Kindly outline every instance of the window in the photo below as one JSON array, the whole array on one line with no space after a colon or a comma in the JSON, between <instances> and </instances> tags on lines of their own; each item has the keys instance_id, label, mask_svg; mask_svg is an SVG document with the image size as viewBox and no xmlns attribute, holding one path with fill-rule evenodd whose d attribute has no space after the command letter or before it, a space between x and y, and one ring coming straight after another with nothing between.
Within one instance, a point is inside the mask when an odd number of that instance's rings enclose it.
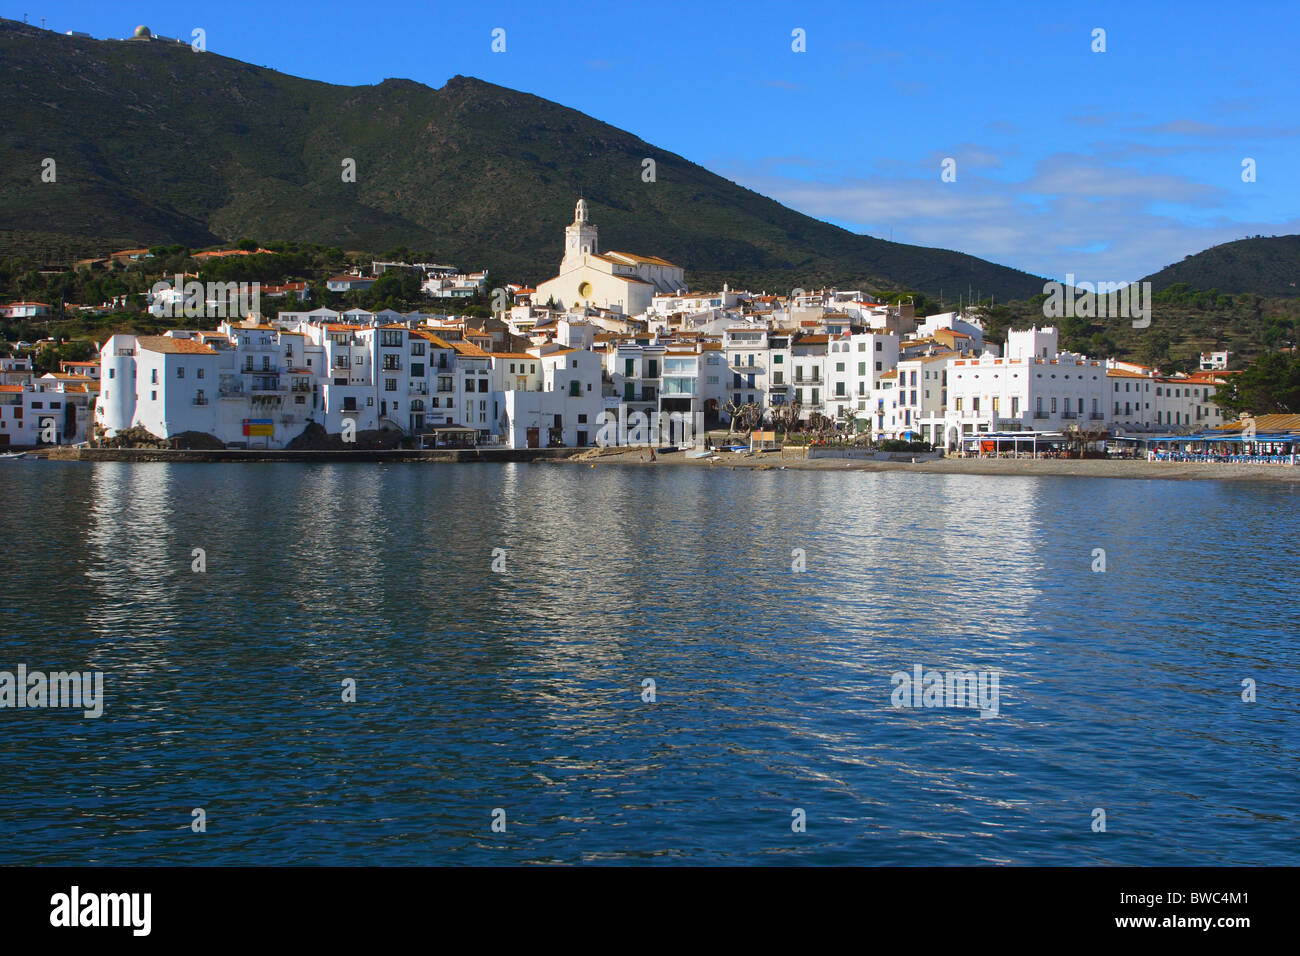
<instances>
[{"instance_id":1,"label":"window","mask_svg":"<svg viewBox=\"0 0 1300 956\"><path fill-rule=\"evenodd\" d=\"M151 384L157 384L158 380L158 371L155 367L155 369L151 369Z\"/></svg>"},{"instance_id":2,"label":"window","mask_svg":"<svg viewBox=\"0 0 1300 956\"><path fill-rule=\"evenodd\" d=\"M196 375L198 379L204 379L205 375L205 370L201 367L197 369Z\"/></svg>"},{"instance_id":3,"label":"window","mask_svg":"<svg viewBox=\"0 0 1300 956\"><path fill-rule=\"evenodd\" d=\"M109 370L109 378L111 379L115 377L115 369L111 368Z\"/></svg>"},{"instance_id":4,"label":"window","mask_svg":"<svg viewBox=\"0 0 1300 956\"><path fill-rule=\"evenodd\" d=\"M882 351L882 347L883 343L879 341L875 341L875 351L879 352Z\"/></svg>"},{"instance_id":5,"label":"window","mask_svg":"<svg viewBox=\"0 0 1300 956\"><path fill-rule=\"evenodd\" d=\"M385 378L385 391L397 391L397 380L393 378Z\"/></svg>"},{"instance_id":6,"label":"window","mask_svg":"<svg viewBox=\"0 0 1300 956\"><path fill-rule=\"evenodd\" d=\"M177 373L176 377L179 379L183 379L185 376L185 370L184 366L178 366L176 370Z\"/></svg>"}]
</instances>

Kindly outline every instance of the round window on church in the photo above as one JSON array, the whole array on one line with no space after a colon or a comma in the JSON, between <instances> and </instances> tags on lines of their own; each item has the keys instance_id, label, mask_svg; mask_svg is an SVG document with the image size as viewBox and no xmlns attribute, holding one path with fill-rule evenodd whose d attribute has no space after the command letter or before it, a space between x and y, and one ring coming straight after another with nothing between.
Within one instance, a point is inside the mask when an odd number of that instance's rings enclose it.
<instances>
[{"instance_id":1,"label":"round window on church","mask_svg":"<svg viewBox=\"0 0 1300 956\"><path fill-rule=\"evenodd\" d=\"M586 299L591 297L593 290L591 283L585 281L580 284L578 289L578 293L581 298Z\"/></svg>"}]
</instances>

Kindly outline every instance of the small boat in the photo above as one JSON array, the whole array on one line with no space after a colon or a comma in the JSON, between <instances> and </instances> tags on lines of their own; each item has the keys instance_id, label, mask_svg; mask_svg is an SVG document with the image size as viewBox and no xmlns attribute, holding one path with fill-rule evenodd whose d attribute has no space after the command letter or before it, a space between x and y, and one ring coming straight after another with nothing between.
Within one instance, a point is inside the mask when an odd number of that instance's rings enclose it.
<instances>
[{"instance_id":1,"label":"small boat","mask_svg":"<svg viewBox=\"0 0 1300 956\"><path fill-rule=\"evenodd\" d=\"M17 459L24 458L27 453L25 452L9 452L7 453L0 453L0 459Z\"/></svg>"}]
</instances>

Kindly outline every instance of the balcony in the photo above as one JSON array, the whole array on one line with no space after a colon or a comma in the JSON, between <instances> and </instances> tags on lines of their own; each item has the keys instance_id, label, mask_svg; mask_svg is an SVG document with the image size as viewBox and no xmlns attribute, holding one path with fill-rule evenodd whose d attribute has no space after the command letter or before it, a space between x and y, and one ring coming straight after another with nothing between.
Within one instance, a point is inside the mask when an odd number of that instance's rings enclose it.
<instances>
[{"instance_id":1,"label":"balcony","mask_svg":"<svg viewBox=\"0 0 1300 956\"><path fill-rule=\"evenodd\" d=\"M1033 418L1036 420L1045 420L1049 418L1049 413L1039 410L1033 413Z\"/></svg>"},{"instance_id":2,"label":"balcony","mask_svg":"<svg viewBox=\"0 0 1300 956\"><path fill-rule=\"evenodd\" d=\"M1089 415L1089 419L1095 421L1099 421L1104 420L1104 414L1101 412L1091 412Z\"/></svg>"},{"instance_id":3,"label":"balcony","mask_svg":"<svg viewBox=\"0 0 1300 956\"><path fill-rule=\"evenodd\" d=\"M428 395L428 387L426 382L416 382L414 381L410 383L409 394L424 395Z\"/></svg>"},{"instance_id":4,"label":"balcony","mask_svg":"<svg viewBox=\"0 0 1300 956\"><path fill-rule=\"evenodd\" d=\"M197 396L193 399L192 404L196 406L206 406L209 404L209 400L205 397L201 396Z\"/></svg>"},{"instance_id":5,"label":"balcony","mask_svg":"<svg viewBox=\"0 0 1300 956\"><path fill-rule=\"evenodd\" d=\"M291 392L297 392L310 393L313 387L309 384L296 384L291 387Z\"/></svg>"},{"instance_id":6,"label":"balcony","mask_svg":"<svg viewBox=\"0 0 1300 956\"><path fill-rule=\"evenodd\" d=\"M1061 413L1061 418L1065 420L1073 420L1079 417L1078 413L1073 412L1069 411L1065 411Z\"/></svg>"}]
</instances>

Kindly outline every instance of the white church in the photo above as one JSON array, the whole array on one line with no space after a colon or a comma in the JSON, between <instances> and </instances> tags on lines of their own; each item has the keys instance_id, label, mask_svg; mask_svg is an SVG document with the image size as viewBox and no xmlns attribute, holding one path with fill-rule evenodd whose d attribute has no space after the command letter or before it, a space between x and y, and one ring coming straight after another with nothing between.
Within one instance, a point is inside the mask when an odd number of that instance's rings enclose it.
<instances>
[{"instance_id":1,"label":"white church","mask_svg":"<svg viewBox=\"0 0 1300 956\"><path fill-rule=\"evenodd\" d=\"M632 315L641 314L650 308L653 297L658 294L675 294L686 290L683 269L661 258L618 252L599 253L597 226L590 222L585 199L579 199L576 206L574 222L565 229L565 253L557 276L538 285L531 301L543 306L553 299L560 307L571 310L589 306Z\"/></svg>"}]
</instances>

